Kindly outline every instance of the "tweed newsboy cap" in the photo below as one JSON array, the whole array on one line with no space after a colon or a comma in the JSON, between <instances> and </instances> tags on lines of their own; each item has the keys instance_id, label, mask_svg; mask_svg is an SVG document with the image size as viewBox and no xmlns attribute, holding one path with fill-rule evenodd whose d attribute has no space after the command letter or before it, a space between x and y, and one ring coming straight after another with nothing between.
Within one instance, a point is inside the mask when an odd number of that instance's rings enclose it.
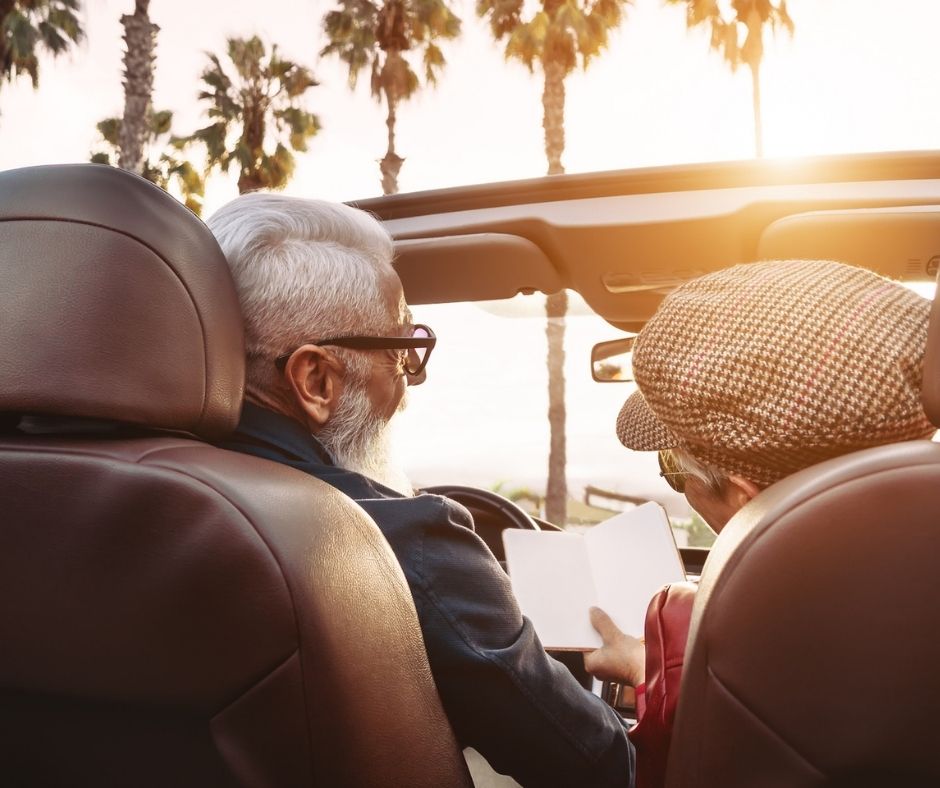
<instances>
[{"instance_id":1,"label":"tweed newsboy cap","mask_svg":"<svg viewBox=\"0 0 940 788\"><path fill-rule=\"evenodd\" d=\"M701 462L765 485L825 459L875 445L930 436L935 430L922 409L920 395L930 302L897 283L860 268L827 261L776 261L735 266L688 282L669 295L638 336L633 355L633 371L639 390L627 399L617 419L617 435L627 448L644 451L681 447Z\"/></svg>"}]
</instances>

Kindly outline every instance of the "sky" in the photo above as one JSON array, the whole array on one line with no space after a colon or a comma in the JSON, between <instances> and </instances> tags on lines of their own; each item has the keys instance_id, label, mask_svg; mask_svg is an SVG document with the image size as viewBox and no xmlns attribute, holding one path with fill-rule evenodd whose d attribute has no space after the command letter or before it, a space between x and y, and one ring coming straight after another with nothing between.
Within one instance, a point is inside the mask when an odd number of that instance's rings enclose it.
<instances>
[{"instance_id":1,"label":"sky","mask_svg":"<svg viewBox=\"0 0 940 788\"><path fill-rule=\"evenodd\" d=\"M933 0L789 0L797 34L768 41L762 83L767 156L933 147L940 138L940 73L935 64L935 31L940 28L940 4ZM746 68L732 74L717 54L710 52L705 31L686 31L683 9L655 0L635 0L605 54L567 81L565 166L572 173L686 162L748 158L753 152L749 78ZM369 97L367 78L351 93L340 63L317 58L325 42L320 22L333 0L270 0L263 4L241 0L152 0L151 17L159 24L154 105L175 111L177 133L188 133L204 123L195 95L206 51L222 51L226 37L256 34L277 43L284 55L311 66L322 85L310 91L308 107L319 115L324 127L301 160L288 192L347 200L379 194L378 160L385 152L384 110ZM443 45L449 63L437 88L421 94L400 110L398 135L400 152L406 159L401 176L401 191L540 176L546 171L541 136L540 78L516 63L507 63L468 0L452 4L464 21L461 40ZM41 90L34 92L25 79L0 89L0 169L56 161L85 161L96 142L96 121L122 112L120 15L133 9L133 0L85 0L86 41L69 56L42 64ZM214 178L208 196L209 212L235 195L234 179Z\"/></svg>"},{"instance_id":2,"label":"sky","mask_svg":"<svg viewBox=\"0 0 940 788\"><path fill-rule=\"evenodd\" d=\"M940 73L935 58L940 3L930 0L788 0L796 35L768 40L762 80L765 144L768 157L935 148L940 142ZM567 81L565 166L572 173L704 161L746 159L754 154L748 71L731 72L718 55L709 51L706 32L686 30L683 10L656 0L634 0L607 50L586 72L573 73ZM417 318L432 325L441 339L429 366L429 384L414 391L401 427L404 459L418 481L541 486L547 452L543 322L534 318L512 322L512 344L506 341L506 323L473 305L416 307ZM380 193L378 163L385 150L384 111L369 95L366 77L350 92L342 64L317 57L325 42L320 22L333 0L270 0L263 4L241 0L151 0L151 17L159 26L154 107L175 112L174 132L183 135L206 123L195 97L206 51L222 51L227 37L256 35L278 44L283 55L312 67L321 85L309 92L308 108L318 114L324 127L301 157L287 193L340 200L370 197ZM461 40L443 45L448 64L437 88L423 92L399 111L398 153L406 158L399 183L403 192L540 176L546 170L541 134L541 81L519 64L508 63L467 0L452 3L464 22ZM83 17L88 39L67 56L41 64L41 86L35 92L25 80L0 88L0 169L55 162L86 161L97 142L96 122L122 111L120 15L133 11L133 0L85 0ZM645 491L677 506L656 477L654 457L627 454L613 438L613 419L629 387L592 383L587 365L590 345L615 335L599 318L576 318L568 322L569 474L575 492L588 481L626 492ZM237 195L234 177L212 176L207 193L206 215Z\"/></svg>"}]
</instances>

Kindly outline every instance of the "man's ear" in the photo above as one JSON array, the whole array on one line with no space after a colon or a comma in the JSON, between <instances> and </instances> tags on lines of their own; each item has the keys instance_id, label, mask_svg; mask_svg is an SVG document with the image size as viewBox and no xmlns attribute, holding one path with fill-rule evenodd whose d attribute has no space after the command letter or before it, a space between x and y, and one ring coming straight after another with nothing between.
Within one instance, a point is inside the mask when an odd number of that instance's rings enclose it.
<instances>
[{"instance_id":1,"label":"man's ear","mask_svg":"<svg viewBox=\"0 0 940 788\"><path fill-rule=\"evenodd\" d=\"M286 382L290 390L294 405L303 416L311 432L316 432L326 424L337 406L342 389L342 366L336 357L323 348L315 345L304 345L294 351L288 360L284 372Z\"/></svg>"},{"instance_id":2,"label":"man's ear","mask_svg":"<svg viewBox=\"0 0 940 788\"><path fill-rule=\"evenodd\" d=\"M725 490L725 496L729 503L734 506L736 510L741 508L758 494L762 490L756 484L747 478L735 475L728 476L728 483Z\"/></svg>"}]
</instances>

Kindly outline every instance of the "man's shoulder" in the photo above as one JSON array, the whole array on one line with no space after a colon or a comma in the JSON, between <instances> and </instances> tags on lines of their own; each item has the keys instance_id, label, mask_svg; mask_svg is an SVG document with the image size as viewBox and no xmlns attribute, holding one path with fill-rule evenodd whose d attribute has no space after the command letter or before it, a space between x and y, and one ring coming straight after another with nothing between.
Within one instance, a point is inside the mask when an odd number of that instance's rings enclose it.
<instances>
[{"instance_id":1,"label":"man's shoulder","mask_svg":"<svg viewBox=\"0 0 940 788\"><path fill-rule=\"evenodd\" d=\"M473 531L473 521L469 512L460 504L438 495L420 493L414 496L385 496L370 498L355 498L356 502L376 520L380 528L409 529L418 527L425 528L455 528Z\"/></svg>"},{"instance_id":2,"label":"man's shoulder","mask_svg":"<svg viewBox=\"0 0 940 788\"><path fill-rule=\"evenodd\" d=\"M374 520L396 554L412 586L433 587L442 592L442 584L448 588L459 582L459 577L465 574L479 579L484 574L503 575L502 571L483 541L475 533L471 515L462 505L441 496L429 494L421 494L411 497L391 497L360 500L356 501Z\"/></svg>"}]
</instances>

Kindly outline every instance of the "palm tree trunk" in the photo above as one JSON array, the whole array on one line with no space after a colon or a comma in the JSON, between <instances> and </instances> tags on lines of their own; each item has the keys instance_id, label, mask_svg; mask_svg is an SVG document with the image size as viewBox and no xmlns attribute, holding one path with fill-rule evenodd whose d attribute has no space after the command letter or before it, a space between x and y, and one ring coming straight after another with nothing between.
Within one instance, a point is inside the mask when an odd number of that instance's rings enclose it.
<instances>
[{"instance_id":1,"label":"palm tree trunk","mask_svg":"<svg viewBox=\"0 0 940 788\"><path fill-rule=\"evenodd\" d=\"M121 21L125 31L124 38L126 45L124 60L124 74L125 104L119 139L119 167L141 174L144 166L144 148L151 123L155 39L159 28L149 20L149 0L136 0L134 15L122 15Z\"/></svg>"},{"instance_id":2,"label":"palm tree trunk","mask_svg":"<svg viewBox=\"0 0 940 788\"><path fill-rule=\"evenodd\" d=\"M265 171L264 156L264 145L266 130L266 115L268 108L268 99L260 72L265 68L260 61L253 61L250 66L256 70L255 74L243 94L243 128L242 143L249 153L241 163L240 175L237 183L240 195L264 188L270 184L270 173Z\"/></svg>"},{"instance_id":3,"label":"palm tree trunk","mask_svg":"<svg viewBox=\"0 0 940 788\"><path fill-rule=\"evenodd\" d=\"M386 89L385 93L388 109L386 123L388 131L388 142L386 154L380 161L380 170L382 178L383 195L398 194L398 175L405 159L397 155L395 148L395 130L397 119L397 109L398 99L393 90Z\"/></svg>"},{"instance_id":4,"label":"palm tree trunk","mask_svg":"<svg viewBox=\"0 0 940 788\"><path fill-rule=\"evenodd\" d=\"M240 195L256 191L264 188L264 184L259 174L256 169L252 169L242 168L240 172L237 184L238 191Z\"/></svg>"},{"instance_id":5,"label":"palm tree trunk","mask_svg":"<svg viewBox=\"0 0 940 788\"><path fill-rule=\"evenodd\" d=\"M760 70L760 63L749 64L752 78L752 101L754 120L755 146L756 156L761 159L764 155L761 111Z\"/></svg>"},{"instance_id":6,"label":"palm tree trunk","mask_svg":"<svg viewBox=\"0 0 940 788\"><path fill-rule=\"evenodd\" d=\"M566 452L566 411L564 365L565 354L564 349L565 317L568 299L566 289L546 297L548 355L547 360L548 371L549 403L548 414L550 433L550 445L548 461L548 474L546 487L545 516L549 521L562 526L566 523L567 511Z\"/></svg>"},{"instance_id":7,"label":"palm tree trunk","mask_svg":"<svg viewBox=\"0 0 940 788\"><path fill-rule=\"evenodd\" d=\"M565 316L567 309L567 292L563 290L546 298L546 331L548 350L547 356L549 399L548 415L550 438L545 504L545 518L564 527L567 517L566 445L566 415L564 361ZM565 73L562 65L544 62L543 123L549 175L565 173L561 162L565 141L564 133Z\"/></svg>"},{"instance_id":8,"label":"palm tree trunk","mask_svg":"<svg viewBox=\"0 0 940 788\"><path fill-rule=\"evenodd\" d=\"M561 158L565 147L564 116L565 102L564 67L557 63L546 62L542 64L544 69L543 112L543 126L545 138L545 150L548 163L548 174L552 175L565 173Z\"/></svg>"}]
</instances>

